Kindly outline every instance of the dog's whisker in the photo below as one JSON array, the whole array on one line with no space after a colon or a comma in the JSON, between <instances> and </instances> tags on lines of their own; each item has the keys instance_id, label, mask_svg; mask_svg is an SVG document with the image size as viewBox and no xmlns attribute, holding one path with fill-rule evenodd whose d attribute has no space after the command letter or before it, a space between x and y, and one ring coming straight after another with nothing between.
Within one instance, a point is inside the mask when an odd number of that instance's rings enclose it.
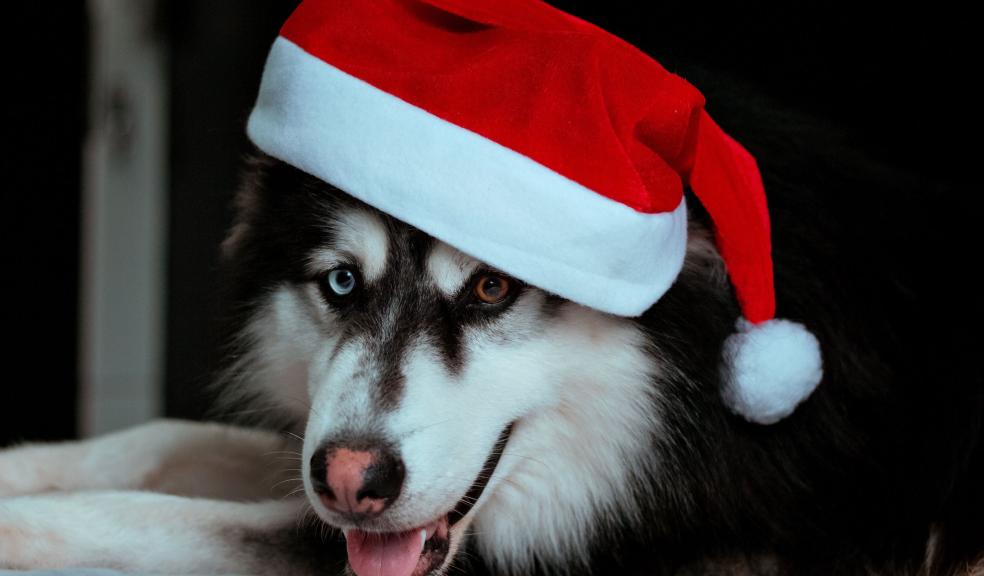
<instances>
[{"instance_id":1,"label":"dog's whisker","mask_svg":"<svg viewBox=\"0 0 984 576\"><path fill-rule=\"evenodd\" d=\"M263 454L263 456L282 455L291 455L301 457L302 453L296 451L286 450L277 450L273 451L270 451Z\"/></svg>"},{"instance_id":2,"label":"dog's whisker","mask_svg":"<svg viewBox=\"0 0 984 576\"><path fill-rule=\"evenodd\" d=\"M299 441L304 442L304 437L290 431L284 431L285 434L294 438L298 440Z\"/></svg>"},{"instance_id":3,"label":"dog's whisker","mask_svg":"<svg viewBox=\"0 0 984 576\"><path fill-rule=\"evenodd\" d=\"M303 493L305 489L304 486L302 486L280 497L280 500L285 500L299 494Z\"/></svg>"},{"instance_id":4,"label":"dog's whisker","mask_svg":"<svg viewBox=\"0 0 984 576\"><path fill-rule=\"evenodd\" d=\"M534 462L541 465L545 468L550 468L543 460L530 456L524 454L520 454L510 451L504 451L501 456L502 459L512 458L516 458Z\"/></svg>"},{"instance_id":5,"label":"dog's whisker","mask_svg":"<svg viewBox=\"0 0 984 576\"><path fill-rule=\"evenodd\" d=\"M320 520L310 503L306 503L299 512L295 524L295 530L298 534L306 529L306 528L316 526L311 522L320 522Z\"/></svg>"},{"instance_id":6,"label":"dog's whisker","mask_svg":"<svg viewBox=\"0 0 984 576\"><path fill-rule=\"evenodd\" d=\"M449 423L461 419L460 417L458 418L450 418L416 427L404 432L399 437L404 438L411 436L429 428Z\"/></svg>"},{"instance_id":7,"label":"dog's whisker","mask_svg":"<svg viewBox=\"0 0 984 576\"><path fill-rule=\"evenodd\" d=\"M275 411L277 409L274 407L267 407L265 408L259 408L247 409L231 411L224 411L222 414L227 417L233 418L241 416L246 416L256 414L267 413Z\"/></svg>"},{"instance_id":8,"label":"dog's whisker","mask_svg":"<svg viewBox=\"0 0 984 576\"><path fill-rule=\"evenodd\" d=\"M289 457L285 457L276 457L271 459L281 462L286 462L294 464L301 464L301 458L296 456Z\"/></svg>"},{"instance_id":9,"label":"dog's whisker","mask_svg":"<svg viewBox=\"0 0 984 576\"><path fill-rule=\"evenodd\" d=\"M279 481L271 486L271 490L272 490L280 486L289 482L299 482L303 485L303 480L300 478L292 478L294 477Z\"/></svg>"},{"instance_id":10,"label":"dog's whisker","mask_svg":"<svg viewBox=\"0 0 984 576\"><path fill-rule=\"evenodd\" d=\"M284 395L282 399L288 400L298 405L301 409L305 411L309 411L315 415L320 417L321 415L317 408L308 400L302 399L292 395Z\"/></svg>"}]
</instances>

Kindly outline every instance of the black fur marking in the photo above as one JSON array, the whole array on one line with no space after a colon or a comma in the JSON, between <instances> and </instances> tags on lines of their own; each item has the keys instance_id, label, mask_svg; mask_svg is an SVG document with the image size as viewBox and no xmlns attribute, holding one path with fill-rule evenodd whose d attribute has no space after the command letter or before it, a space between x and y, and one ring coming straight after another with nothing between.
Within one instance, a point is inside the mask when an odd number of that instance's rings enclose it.
<instances>
[{"instance_id":1,"label":"black fur marking","mask_svg":"<svg viewBox=\"0 0 984 576\"><path fill-rule=\"evenodd\" d=\"M464 355L462 340L464 336L465 326L457 321L453 304L442 297L437 297L435 304L439 320L431 324L428 333L431 342L440 352L445 368L449 374L454 375L459 374L463 366Z\"/></svg>"},{"instance_id":2,"label":"black fur marking","mask_svg":"<svg viewBox=\"0 0 984 576\"><path fill-rule=\"evenodd\" d=\"M548 292L541 292L544 296L544 301L539 311L543 324L547 323L558 315L564 304L568 302L568 301L561 297Z\"/></svg>"},{"instance_id":3,"label":"black fur marking","mask_svg":"<svg viewBox=\"0 0 984 576\"><path fill-rule=\"evenodd\" d=\"M515 423L513 421L500 434L488 456L479 474L465 495L448 515L448 526L453 526L471 510L475 503L479 500L496 468L508 442Z\"/></svg>"},{"instance_id":4,"label":"black fur marking","mask_svg":"<svg viewBox=\"0 0 984 576\"><path fill-rule=\"evenodd\" d=\"M220 535L233 546L244 551L250 555L256 568L255 574L288 574L294 576L347 576L347 553L345 541L341 533L319 522L316 526L289 525L271 531L243 529L232 532L226 532Z\"/></svg>"}]
</instances>

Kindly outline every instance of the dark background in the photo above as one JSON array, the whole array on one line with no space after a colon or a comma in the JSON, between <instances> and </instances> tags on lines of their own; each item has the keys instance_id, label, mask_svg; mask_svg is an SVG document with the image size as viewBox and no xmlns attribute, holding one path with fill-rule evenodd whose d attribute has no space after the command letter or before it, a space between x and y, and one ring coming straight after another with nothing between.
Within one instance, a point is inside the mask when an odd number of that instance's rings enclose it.
<instances>
[{"instance_id":1,"label":"dark background","mask_svg":"<svg viewBox=\"0 0 984 576\"><path fill-rule=\"evenodd\" d=\"M662 60L687 59L743 80L790 107L816 116L841 129L876 159L955 184L956 197L926 199L951 204L953 219L914 229L914 233L951 234L973 204L980 185L964 187L963 174L976 163L976 91L968 87L981 65L971 65L970 15L942 3L868 13L859 11L856 3L786 4L782 8L679 2L555 2L559 6L616 33ZM48 3L18 3L4 35L7 74L3 94L3 180L12 205L4 211L6 343L0 419L0 446L13 440L66 438L76 435L81 144L86 130L88 20L84 1L59 2L56 16ZM294 5L294 1L178 0L165 3L157 23L170 44L170 173L165 405L167 416L200 417L209 405L202 391L219 356L217 247L230 220L230 205L240 159L248 149L243 128L258 86L263 59L277 30Z\"/></svg>"}]
</instances>

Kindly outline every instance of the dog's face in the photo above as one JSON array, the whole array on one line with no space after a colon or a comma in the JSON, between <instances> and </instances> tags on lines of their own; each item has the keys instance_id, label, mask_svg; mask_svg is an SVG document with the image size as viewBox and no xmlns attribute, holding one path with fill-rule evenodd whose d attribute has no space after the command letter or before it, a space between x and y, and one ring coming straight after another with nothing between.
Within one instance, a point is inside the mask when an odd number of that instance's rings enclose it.
<instances>
[{"instance_id":1,"label":"dog's face","mask_svg":"<svg viewBox=\"0 0 984 576\"><path fill-rule=\"evenodd\" d=\"M256 183L240 198L240 220L226 244L249 310L241 336L243 352L235 368L239 393L261 395L303 428L303 477L306 495L320 518L346 533L351 568L358 574L424 574L446 570L469 530L484 557L517 570L534 562L584 554L583 543L607 513L632 507L641 476L655 463L650 436L661 427L659 392L653 385L661 368L637 323L587 309L524 283L278 162L263 160Z\"/></svg>"}]
</instances>

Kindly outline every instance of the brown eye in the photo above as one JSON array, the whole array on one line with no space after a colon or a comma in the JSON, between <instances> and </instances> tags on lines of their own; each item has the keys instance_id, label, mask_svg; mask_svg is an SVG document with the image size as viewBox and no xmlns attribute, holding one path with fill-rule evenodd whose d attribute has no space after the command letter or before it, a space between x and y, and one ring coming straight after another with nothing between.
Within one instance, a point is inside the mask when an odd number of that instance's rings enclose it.
<instances>
[{"instance_id":1,"label":"brown eye","mask_svg":"<svg viewBox=\"0 0 984 576\"><path fill-rule=\"evenodd\" d=\"M503 301L509 295L510 289L510 283L505 277L490 274L479 277L474 288L474 293L477 298L484 303L489 304L496 304Z\"/></svg>"}]
</instances>

